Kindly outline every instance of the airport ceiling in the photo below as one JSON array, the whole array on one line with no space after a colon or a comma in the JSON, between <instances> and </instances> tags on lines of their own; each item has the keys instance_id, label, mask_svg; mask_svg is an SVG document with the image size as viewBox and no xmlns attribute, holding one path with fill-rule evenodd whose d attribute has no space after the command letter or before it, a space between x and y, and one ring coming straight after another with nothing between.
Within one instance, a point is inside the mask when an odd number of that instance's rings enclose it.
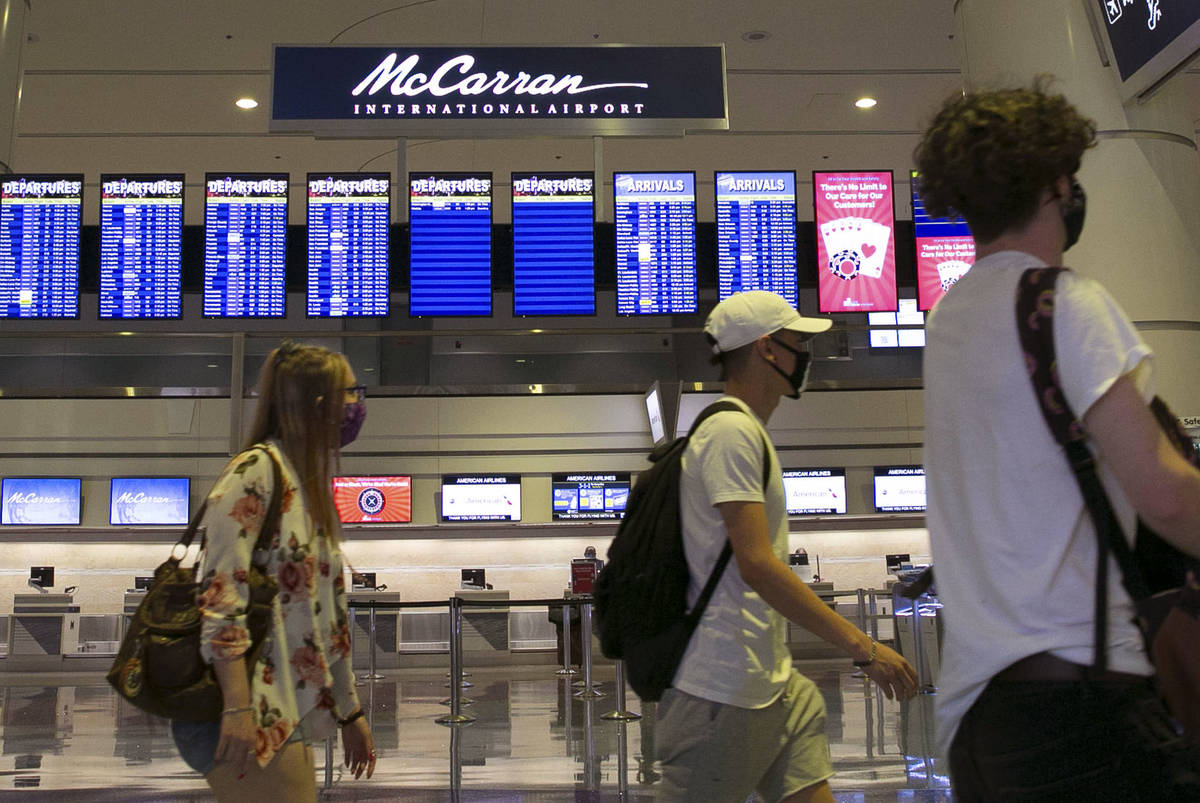
<instances>
[{"instance_id":1,"label":"airport ceiling","mask_svg":"<svg viewBox=\"0 0 1200 803\"><path fill-rule=\"evenodd\" d=\"M603 147L603 171L693 169L711 194L712 169L796 169L802 181L812 169L892 169L903 181L921 125L940 101L961 88L951 0L738 0L413 0L382 2L345 0L34 0L25 20L24 76L12 165L17 172L83 172L89 186L84 222L95 222L98 174L125 170L185 172L197 202L187 201L188 223L200 223L199 187L205 170L286 170L296 183L309 171L396 170L395 140L317 140L309 136L271 134L268 130L271 44L580 44L584 43L725 44L731 131L674 138L606 138ZM500 185L512 170L592 169L595 155L591 138L436 140L414 137L407 140L408 170L491 170ZM248 113L233 106L239 96L257 97L262 105ZM878 107L862 112L852 102L863 94L878 98ZM293 202L292 222L301 222L303 209ZM1195 73L1181 79L1200 86ZM508 214L497 204L497 223Z\"/></svg>"}]
</instances>

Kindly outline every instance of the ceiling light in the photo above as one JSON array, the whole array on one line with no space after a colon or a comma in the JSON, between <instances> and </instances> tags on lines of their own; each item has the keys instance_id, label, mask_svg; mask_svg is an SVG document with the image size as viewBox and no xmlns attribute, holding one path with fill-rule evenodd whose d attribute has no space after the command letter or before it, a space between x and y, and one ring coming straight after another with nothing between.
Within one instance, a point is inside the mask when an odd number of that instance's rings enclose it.
<instances>
[{"instance_id":1,"label":"ceiling light","mask_svg":"<svg viewBox=\"0 0 1200 803\"><path fill-rule=\"evenodd\" d=\"M754 30L752 31L748 31L742 34L741 37L744 41L755 43L764 41L772 37L768 31L758 30Z\"/></svg>"},{"instance_id":2,"label":"ceiling light","mask_svg":"<svg viewBox=\"0 0 1200 803\"><path fill-rule=\"evenodd\" d=\"M855 101L855 106L860 109L869 109L874 107L878 104L875 98L864 96Z\"/></svg>"},{"instance_id":3,"label":"ceiling light","mask_svg":"<svg viewBox=\"0 0 1200 803\"><path fill-rule=\"evenodd\" d=\"M235 101L235 105L239 108L245 110L250 110L256 108L259 104L255 99L248 97L242 97Z\"/></svg>"}]
</instances>

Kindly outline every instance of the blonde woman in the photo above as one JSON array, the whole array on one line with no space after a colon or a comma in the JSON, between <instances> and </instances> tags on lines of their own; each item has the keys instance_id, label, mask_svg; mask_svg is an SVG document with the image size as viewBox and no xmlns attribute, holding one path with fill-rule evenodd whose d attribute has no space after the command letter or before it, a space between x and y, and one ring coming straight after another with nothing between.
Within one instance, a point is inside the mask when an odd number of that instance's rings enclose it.
<instances>
[{"instance_id":1,"label":"blonde woman","mask_svg":"<svg viewBox=\"0 0 1200 803\"><path fill-rule=\"evenodd\" d=\"M189 766L203 774L219 800L316 800L315 772L310 745L340 730L347 765L355 777L374 774L375 758L372 735L354 689L338 519L330 493L340 449L355 438L365 416L364 394L344 356L323 348L285 343L269 355L260 374L258 407L246 448L231 461L209 496L203 523L207 530L198 605L204 616L202 654L212 663L223 693L224 707L219 722L195 725L173 721L174 738ZM253 661L246 661L251 642L246 626L247 576L252 560L279 583L264 643ZM266 554L252 554L274 493L281 493L279 527ZM278 464L283 487L275 489L273 460Z\"/></svg>"}]
</instances>

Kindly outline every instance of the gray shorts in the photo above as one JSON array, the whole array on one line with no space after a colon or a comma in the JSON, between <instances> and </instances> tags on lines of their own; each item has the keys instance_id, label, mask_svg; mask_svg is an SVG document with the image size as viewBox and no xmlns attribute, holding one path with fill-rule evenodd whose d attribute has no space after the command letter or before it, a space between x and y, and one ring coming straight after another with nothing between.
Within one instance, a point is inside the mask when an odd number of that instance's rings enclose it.
<instances>
[{"instance_id":1,"label":"gray shorts","mask_svg":"<svg viewBox=\"0 0 1200 803\"><path fill-rule=\"evenodd\" d=\"M825 728L825 702L814 683L793 670L782 695L766 708L749 709L704 700L675 689L667 689L658 707L655 738L659 746L663 777L655 799L662 801L741 803L755 790L768 803L774 803L833 776L833 769Z\"/></svg>"}]
</instances>

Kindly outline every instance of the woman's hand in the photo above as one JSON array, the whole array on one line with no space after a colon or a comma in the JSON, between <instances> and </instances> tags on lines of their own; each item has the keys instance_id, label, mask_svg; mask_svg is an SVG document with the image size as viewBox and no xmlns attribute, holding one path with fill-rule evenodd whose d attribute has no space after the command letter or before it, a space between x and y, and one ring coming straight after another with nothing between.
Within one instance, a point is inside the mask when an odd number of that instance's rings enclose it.
<instances>
[{"instance_id":1,"label":"woman's hand","mask_svg":"<svg viewBox=\"0 0 1200 803\"><path fill-rule=\"evenodd\" d=\"M256 726L252 711L247 708L222 715L220 725L220 736L214 759L215 764L227 763L237 770L239 779L244 777L246 773L256 763Z\"/></svg>"},{"instance_id":2,"label":"woman's hand","mask_svg":"<svg viewBox=\"0 0 1200 803\"><path fill-rule=\"evenodd\" d=\"M365 717L361 716L342 727L342 738L345 749L345 764L356 779L360 778L365 770L368 780L373 775L376 759L372 733Z\"/></svg>"}]
</instances>

